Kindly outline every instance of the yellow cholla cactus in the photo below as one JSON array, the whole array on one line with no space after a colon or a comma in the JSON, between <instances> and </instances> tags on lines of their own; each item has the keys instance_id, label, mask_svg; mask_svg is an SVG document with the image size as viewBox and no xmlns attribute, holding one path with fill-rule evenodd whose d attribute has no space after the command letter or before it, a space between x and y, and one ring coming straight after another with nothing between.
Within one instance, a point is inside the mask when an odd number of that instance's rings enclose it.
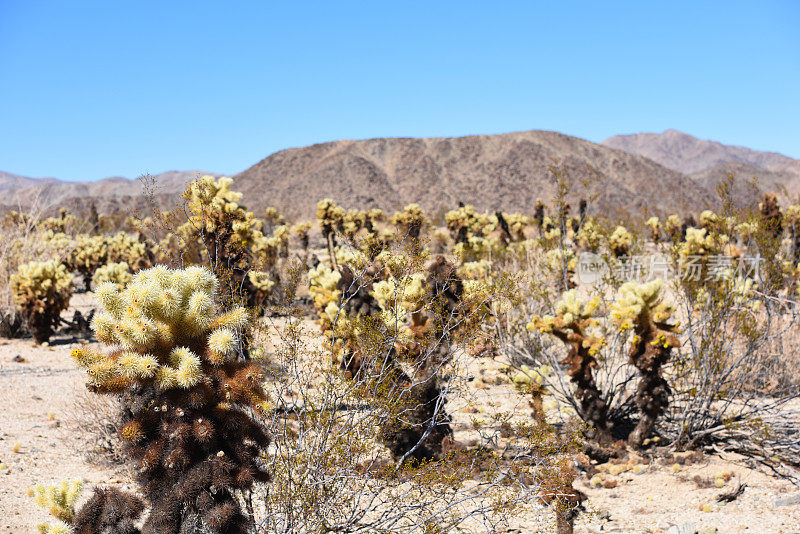
<instances>
[{"instance_id":1,"label":"yellow cholla cactus","mask_svg":"<svg viewBox=\"0 0 800 534\"><path fill-rule=\"evenodd\" d=\"M75 514L75 505L83 489L83 481L79 479L65 480L57 484L51 485L37 484L32 491L35 504L44 509L59 521L56 523L37 525L38 532L42 534L65 534L73 532L70 526Z\"/></svg>"},{"instance_id":2,"label":"yellow cholla cactus","mask_svg":"<svg viewBox=\"0 0 800 534\"><path fill-rule=\"evenodd\" d=\"M107 255L108 261L114 263L125 263L133 270L139 270L149 266L149 260L146 245L134 236L123 232L118 233L106 239Z\"/></svg>"},{"instance_id":3,"label":"yellow cholla cactus","mask_svg":"<svg viewBox=\"0 0 800 534\"><path fill-rule=\"evenodd\" d=\"M677 336L678 326L669 322L672 318L674 310L670 305L663 301L661 296L663 284L661 279L646 283L629 282L620 287L618 299L611 307L612 320L622 332L632 328L633 334L629 352L630 363L636 367L640 374L640 382L636 388L635 401L640 410L640 419L628 438L631 446L635 448L641 447L652 432L657 419L663 412L668 404L670 388L666 381L661 375L661 368L669 359L673 349L680 346Z\"/></svg>"},{"instance_id":4,"label":"yellow cholla cactus","mask_svg":"<svg viewBox=\"0 0 800 534\"><path fill-rule=\"evenodd\" d=\"M747 221L737 224L734 228L734 232L737 237L741 243L746 244L750 242L752 236L757 233L758 229L758 225L757 221Z\"/></svg>"},{"instance_id":5,"label":"yellow cholla cactus","mask_svg":"<svg viewBox=\"0 0 800 534\"><path fill-rule=\"evenodd\" d=\"M663 226L664 230L669 237L676 243L679 239L682 226L682 222L679 216L675 214L671 214L666 219Z\"/></svg>"},{"instance_id":6,"label":"yellow cholla cactus","mask_svg":"<svg viewBox=\"0 0 800 534\"><path fill-rule=\"evenodd\" d=\"M657 323L665 323L671 319L674 311L671 305L662 301L661 294L663 283L663 279L656 279L648 283L628 282L622 285L619 290L619 297L611 306L612 319L621 331L633 328L640 321L643 313Z\"/></svg>"},{"instance_id":7,"label":"yellow cholla cactus","mask_svg":"<svg viewBox=\"0 0 800 534\"><path fill-rule=\"evenodd\" d=\"M345 210L334 203L333 199L327 198L318 202L317 207L317 212L316 216L322 230L323 235L326 236L332 233L337 229L341 228L345 214Z\"/></svg>"},{"instance_id":8,"label":"yellow cholla cactus","mask_svg":"<svg viewBox=\"0 0 800 534\"><path fill-rule=\"evenodd\" d=\"M418 204L409 204L401 211L394 214L390 219L390 223L397 227L400 239L406 238L417 239L422 228L425 223L425 219L424 212Z\"/></svg>"},{"instance_id":9,"label":"yellow cholla cactus","mask_svg":"<svg viewBox=\"0 0 800 534\"><path fill-rule=\"evenodd\" d=\"M486 259L477 261L463 263L457 270L458 275L463 279L477 280L485 278L490 274L492 266L492 262Z\"/></svg>"},{"instance_id":10,"label":"yellow cholla cactus","mask_svg":"<svg viewBox=\"0 0 800 534\"><path fill-rule=\"evenodd\" d=\"M265 213L265 221L271 226L276 226L285 224L285 219L278 211L275 207L270 206L266 208Z\"/></svg>"},{"instance_id":11,"label":"yellow cholla cactus","mask_svg":"<svg viewBox=\"0 0 800 534\"><path fill-rule=\"evenodd\" d=\"M679 253L683 256L693 256L712 255L717 254L722 251L723 246L728 243L729 239L726 235L719 235L714 233L710 233L704 228L696 228L690 227L686 229L685 241L680 245Z\"/></svg>"},{"instance_id":12,"label":"yellow cholla cactus","mask_svg":"<svg viewBox=\"0 0 800 534\"><path fill-rule=\"evenodd\" d=\"M172 270L162 265L138 272L123 291L114 283L102 283L96 291L102 310L93 318L92 327L99 341L119 348L108 354L102 354L86 349L75 349L72 355L79 365L87 369L90 388L100 392L120 392L137 383L156 384L160 390L191 387L204 380L207 366L222 365L234 357L239 343L239 333L250 318L245 308L238 307L222 315L218 315L215 297L217 282L211 271L202 267L190 267L184 270Z\"/></svg>"},{"instance_id":13,"label":"yellow cholla cactus","mask_svg":"<svg viewBox=\"0 0 800 534\"><path fill-rule=\"evenodd\" d=\"M337 288L337 284L341 277L341 273L325 264L321 263L308 271L309 281L309 292L313 300L315 308L322 323L322 330L326 331L338 314L338 308L337 304L341 293Z\"/></svg>"},{"instance_id":14,"label":"yellow cholla cactus","mask_svg":"<svg viewBox=\"0 0 800 534\"><path fill-rule=\"evenodd\" d=\"M238 203L243 194L231 190L233 179L226 177L222 177L217 181L211 176L204 176L191 182L184 193L184 197L188 203L187 207L193 216L190 220L197 225L202 225L207 232L215 232L225 216L237 215L244 210Z\"/></svg>"},{"instance_id":15,"label":"yellow cholla cactus","mask_svg":"<svg viewBox=\"0 0 800 534\"><path fill-rule=\"evenodd\" d=\"M87 288L96 269L107 263L108 259L108 247L104 236L83 234L78 234L75 238L73 247L67 262L71 270L76 270L82 275Z\"/></svg>"},{"instance_id":16,"label":"yellow cholla cactus","mask_svg":"<svg viewBox=\"0 0 800 534\"><path fill-rule=\"evenodd\" d=\"M275 283L267 272L254 270L248 272L248 278L253 285L260 291L264 292L268 292L273 287Z\"/></svg>"},{"instance_id":17,"label":"yellow cholla cactus","mask_svg":"<svg viewBox=\"0 0 800 534\"><path fill-rule=\"evenodd\" d=\"M626 256L630 254L631 247L633 238L629 231L619 224L608 238L608 244L611 251L616 257Z\"/></svg>"},{"instance_id":18,"label":"yellow cholla cactus","mask_svg":"<svg viewBox=\"0 0 800 534\"><path fill-rule=\"evenodd\" d=\"M652 216L645 222L645 226L650 230L650 238L655 242L660 241L661 237L661 225L660 221L658 217Z\"/></svg>"},{"instance_id":19,"label":"yellow cholla cactus","mask_svg":"<svg viewBox=\"0 0 800 534\"><path fill-rule=\"evenodd\" d=\"M565 344L568 349L567 355L561 363L565 365L571 381L576 386L575 393L579 415L592 425L601 436L607 437L609 432L607 416L608 408L593 376L593 371L598 365L597 355L606 343L606 338L595 330L598 325L596 317L600 302L596 296L588 300L581 298L574 289L564 293L555 308L556 315L546 315L542 317L534 316L526 328L530 331L538 331L552 335Z\"/></svg>"},{"instance_id":20,"label":"yellow cholla cactus","mask_svg":"<svg viewBox=\"0 0 800 534\"><path fill-rule=\"evenodd\" d=\"M117 263L112 262L98 268L95 272L93 277L93 281L96 286L106 282L110 282L116 284L121 290L131 280L132 276L131 270L127 262L123 262Z\"/></svg>"},{"instance_id":21,"label":"yellow cholla cactus","mask_svg":"<svg viewBox=\"0 0 800 534\"><path fill-rule=\"evenodd\" d=\"M414 274L402 276L399 280L391 276L387 280L375 281L372 285L372 295L376 300L382 309L390 311L395 307L400 306L406 310L413 311L418 310L424 305L428 290L427 284L424 273L414 273Z\"/></svg>"},{"instance_id":22,"label":"yellow cholla cactus","mask_svg":"<svg viewBox=\"0 0 800 534\"><path fill-rule=\"evenodd\" d=\"M17 273L11 275L11 289L16 305L26 319L36 342L41 343L49 340L54 328L58 323L61 312L67 309L70 300L72 288L72 278L65 266L56 260L32 262L19 266Z\"/></svg>"},{"instance_id":23,"label":"yellow cholla cactus","mask_svg":"<svg viewBox=\"0 0 800 534\"><path fill-rule=\"evenodd\" d=\"M309 245L309 233L312 227L311 223L307 221L303 221L295 224L291 227L291 232L295 234L298 238L300 240L301 246L305 251Z\"/></svg>"},{"instance_id":24,"label":"yellow cholla cactus","mask_svg":"<svg viewBox=\"0 0 800 534\"><path fill-rule=\"evenodd\" d=\"M600 301L598 297L594 297L588 301L583 299L578 296L577 292L573 289L565 292L556 304L555 309L556 315L546 315L542 317L535 317L527 326L528 330L539 330L543 332L552 332L554 328L568 328L572 325L580 323L586 326L594 326L596 323L595 317Z\"/></svg>"},{"instance_id":25,"label":"yellow cholla cactus","mask_svg":"<svg viewBox=\"0 0 800 534\"><path fill-rule=\"evenodd\" d=\"M603 232L601 227L597 224L593 218L587 217L582 224L575 237L577 243L586 250L593 252L597 252L602 244L603 242Z\"/></svg>"}]
</instances>

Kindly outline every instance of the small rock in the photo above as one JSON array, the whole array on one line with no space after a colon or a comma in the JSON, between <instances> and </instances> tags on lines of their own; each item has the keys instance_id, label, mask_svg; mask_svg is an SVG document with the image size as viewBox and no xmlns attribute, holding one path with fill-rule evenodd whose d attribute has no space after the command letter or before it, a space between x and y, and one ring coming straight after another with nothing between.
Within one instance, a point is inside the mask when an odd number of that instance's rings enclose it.
<instances>
[{"instance_id":1,"label":"small rock","mask_svg":"<svg viewBox=\"0 0 800 534\"><path fill-rule=\"evenodd\" d=\"M18 363L22 363L26 362L26 359L20 355L16 355L10 360L13 362Z\"/></svg>"},{"instance_id":2,"label":"small rock","mask_svg":"<svg viewBox=\"0 0 800 534\"><path fill-rule=\"evenodd\" d=\"M669 527L666 534L696 534L697 531L693 523L689 522L680 525L674 525Z\"/></svg>"},{"instance_id":3,"label":"small rock","mask_svg":"<svg viewBox=\"0 0 800 534\"><path fill-rule=\"evenodd\" d=\"M774 506L791 506L800 504L800 493L796 493L787 497L776 499L773 503Z\"/></svg>"}]
</instances>

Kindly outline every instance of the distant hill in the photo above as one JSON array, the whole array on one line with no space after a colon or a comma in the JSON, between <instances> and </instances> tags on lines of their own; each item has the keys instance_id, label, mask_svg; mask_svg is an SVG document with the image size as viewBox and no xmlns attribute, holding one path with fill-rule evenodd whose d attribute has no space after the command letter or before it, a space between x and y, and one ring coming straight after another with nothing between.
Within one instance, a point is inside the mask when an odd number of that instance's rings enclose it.
<instances>
[{"instance_id":1,"label":"distant hill","mask_svg":"<svg viewBox=\"0 0 800 534\"><path fill-rule=\"evenodd\" d=\"M459 201L472 204L481 209L532 212L537 198L552 200L556 188L548 167L555 162L563 163L572 182L571 202L590 194L582 185L583 180L596 179L590 190L598 194L594 209L605 212L653 212L698 210L708 206L713 199L709 191L687 176L664 167L651 160L574 137L547 131L527 131L517 133L446 138L384 138L356 141L339 141L285 150L275 153L234 177L235 188L243 192L248 208L260 209L272 204L292 215L312 217L319 199L329 197L347 208L378 207L392 211L414 201L430 212L456 207Z\"/></svg>"},{"instance_id":2,"label":"distant hill","mask_svg":"<svg viewBox=\"0 0 800 534\"><path fill-rule=\"evenodd\" d=\"M516 133L445 138L386 138L338 141L278 151L233 177L235 189L244 193L243 205L258 212L273 205L292 218L313 218L317 201L328 196L346 208L380 207L390 212L410 203L418 203L435 217L463 202L484 210L532 212L537 199L552 200L557 190L550 167L563 164L572 189L568 199L575 206L579 198L593 198L592 211L612 215L681 213L694 212L717 205L716 185L731 172L738 178L733 192L739 204L756 201L763 192L787 192L791 198L800 193L800 161L772 152L763 152L702 140L677 131L616 136L598 144L555 132L534 130ZM116 177L93 182L64 182L53 178L35 179L0 172L0 206L28 206L43 198L45 204L87 209L93 202L101 212L143 209L147 206L140 181ZM172 171L154 176L160 206L165 207L176 200L188 181L206 173L198 171ZM744 182L755 177L759 181L756 191Z\"/></svg>"},{"instance_id":3,"label":"distant hill","mask_svg":"<svg viewBox=\"0 0 800 534\"><path fill-rule=\"evenodd\" d=\"M714 141L702 140L675 130L668 130L662 133L644 133L614 136L603 142L604 145L651 159L671 169L688 174L698 180L700 184L713 189L717 182L729 172L733 172L742 183L747 180L757 176L761 192L780 192L785 188L792 197L800 192L800 160L796 160L775 152L765 152L737 146L725 145Z\"/></svg>"},{"instance_id":4,"label":"distant hill","mask_svg":"<svg viewBox=\"0 0 800 534\"><path fill-rule=\"evenodd\" d=\"M87 203L87 199L95 199L98 203L98 210L102 205L112 209L125 209L126 203L114 202L122 198L132 199L141 196L143 192L142 182L138 179L130 179L118 177L112 177L94 181L73 182L58 180L54 178L31 178L0 172L0 204L10 207L40 205L44 206L61 205L70 202L80 205ZM156 185L156 193L160 195L176 195L184 190L187 183L196 177L209 174L217 177L221 174L198 171L169 171L151 177Z\"/></svg>"}]
</instances>

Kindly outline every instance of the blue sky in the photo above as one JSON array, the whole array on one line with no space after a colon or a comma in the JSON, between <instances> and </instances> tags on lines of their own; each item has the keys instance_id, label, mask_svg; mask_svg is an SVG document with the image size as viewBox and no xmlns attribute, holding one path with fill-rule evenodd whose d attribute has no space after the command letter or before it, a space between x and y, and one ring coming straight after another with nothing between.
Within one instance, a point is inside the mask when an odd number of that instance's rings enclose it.
<instances>
[{"instance_id":1,"label":"blue sky","mask_svg":"<svg viewBox=\"0 0 800 534\"><path fill-rule=\"evenodd\" d=\"M235 174L279 149L345 138L451 136L537 129L556 130L598 142L612 135L675 128L699 137L800 156L800 2L531 2L202 2L109 2L0 0L0 170L30 176L50 176L75 180L192 169Z\"/></svg>"}]
</instances>

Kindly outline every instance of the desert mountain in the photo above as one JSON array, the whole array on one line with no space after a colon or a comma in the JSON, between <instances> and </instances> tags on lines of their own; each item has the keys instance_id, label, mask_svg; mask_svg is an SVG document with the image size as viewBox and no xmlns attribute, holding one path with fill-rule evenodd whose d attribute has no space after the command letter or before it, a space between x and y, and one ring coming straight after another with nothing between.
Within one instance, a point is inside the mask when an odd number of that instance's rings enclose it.
<instances>
[{"instance_id":1,"label":"desert mountain","mask_svg":"<svg viewBox=\"0 0 800 534\"><path fill-rule=\"evenodd\" d=\"M387 138L337 141L278 151L234 177L236 189L245 193L244 204L257 212L273 205L291 217L313 218L317 201L328 196L347 208L379 207L392 211L414 201L436 216L462 202L473 204L480 209L531 212L537 199L552 200L557 190L550 167L563 164L572 187L568 200L575 205L579 198L594 198L593 211L611 214L697 211L717 204L716 185L731 172L737 177L734 194L741 203L754 201L764 192L785 190L792 197L800 192L800 161L782 155L704 141L671 129L664 133L617 136L599 144L554 132L536 130L498 135L484 135L449 138ZM65 203L78 209L96 203L98 210L125 211L146 206L139 181L113 177L95 182L63 182L53 179L32 179L2 173L0 179L3 205L29 205L42 196L51 204ZM196 171L172 172L154 176L160 205L168 206L189 180L206 173ZM745 182L757 177L757 190Z\"/></svg>"},{"instance_id":2,"label":"desert mountain","mask_svg":"<svg viewBox=\"0 0 800 534\"><path fill-rule=\"evenodd\" d=\"M10 207L22 206L29 207L35 205L44 206L81 205L95 201L99 210L103 211L100 206L110 209L116 207L124 210L124 204L116 201L126 198L130 199L141 196L144 190L141 180L118 177L112 177L94 181L69 182L50 178L31 178L0 172L0 189L3 193L0 204ZM151 177L155 185L155 193L161 195L176 195L184 190L187 183L196 177L208 174L215 176L222 176L219 174L196 171L169 171Z\"/></svg>"},{"instance_id":3,"label":"desert mountain","mask_svg":"<svg viewBox=\"0 0 800 534\"><path fill-rule=\"evenodd\" d=\"M347 208L378 207L392 211L414 201L433 214L456 207L459 201L475 205L478 209L532 212L537 198L552 200L557 188L549 169L556 161L564 165L572 186L570 201L596 193L595 210L607 212L652 212L698 210L704 208L714 198L709 191L687 176L662 166L651 160L574 137L547 131L527 131L517 133L446 138L385 138L355 141L337 141L277 152L234 177L235 188L243 192L248 208L260 210L269 205L277 206L291 216L313 217L317 200L328 197ZM591 181L588 191L582 183Z\"/></svg>"},{"instance_id":4,"label":"desert mountain","mask_svg":"<svg viewBox=\"0 0 800 534\"><path fill-rule=\"evenodd\" d=\"M660 134L648 133L614 136L603 142L604 145L651 159L671 169L688 174L697 179L701 185L712 189L728 173L733 172L743 187L746 180L758 177L759 189L764 192L780 192L784 187L791 197L800 193L800 160L796 160L775 152L765 152L737 146L725 145L714 141L702 140L675 130L668 130Z\"/></svg>"}]
</instances>

